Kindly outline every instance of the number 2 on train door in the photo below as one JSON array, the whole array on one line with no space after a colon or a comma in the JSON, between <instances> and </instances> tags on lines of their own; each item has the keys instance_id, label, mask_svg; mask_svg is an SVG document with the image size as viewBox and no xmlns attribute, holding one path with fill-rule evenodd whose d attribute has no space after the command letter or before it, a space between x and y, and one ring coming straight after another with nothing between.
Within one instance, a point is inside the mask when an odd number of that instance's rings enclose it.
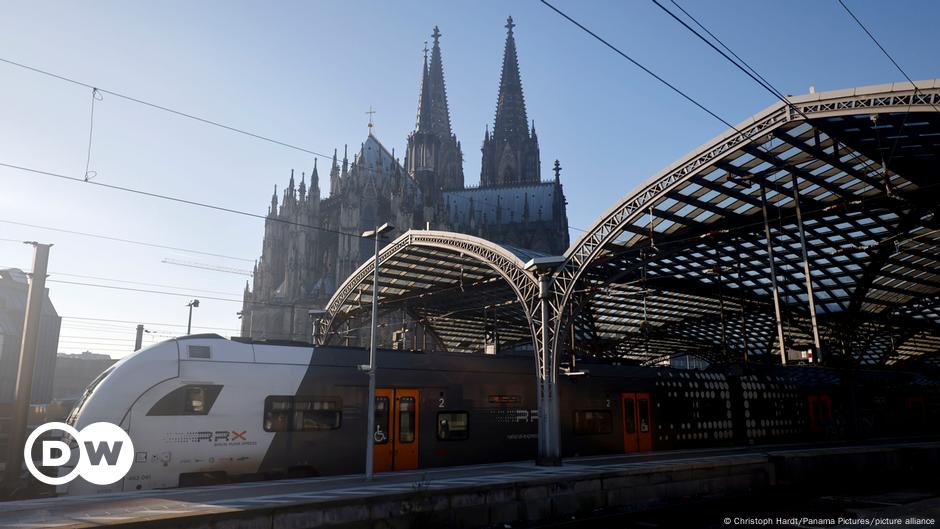
<instances>
[{"instance_id":1,"label":"number 2 on train door","mask_svg":"<svg viewBox=\"0 0 940 529\"><path fill-rule=\"evenodd\" d=\"M376 388L375 429L373 433L374 471L379 472L414 469L418 468L418 390L407 389Z\"/></svg>"},{"instance_id":2,"label":"number 2 on train door","mask_svg":"<svg viewBox=\"0 0 940 529\"><path fill-rule=\"evenodd\" d=\"M652 430L650 408L650 399L648 393L623 393L621 397L623 422L624 452L648 451L652 449Z\"/></svg>"}]
</instances>

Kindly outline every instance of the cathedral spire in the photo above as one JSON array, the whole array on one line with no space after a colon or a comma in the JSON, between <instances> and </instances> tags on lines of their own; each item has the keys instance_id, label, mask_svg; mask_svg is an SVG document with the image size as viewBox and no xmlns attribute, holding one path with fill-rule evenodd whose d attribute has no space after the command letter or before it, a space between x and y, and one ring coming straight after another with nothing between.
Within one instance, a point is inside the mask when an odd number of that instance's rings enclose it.
<instances>
[{"instance_id":1,"label":"cathedral spire","mask_svg":"<svg viewBox=\"0 0 940 529\"><path fill-rule=\"evenodd\" d=\"M492 132L487 131L484 136L480 183L483 187L540 183L540 167L538 142L533 121L530 131L520 76L512 17L508 17L506 26L507 34L504 51L494 127Z\"/></svg>"},{"instance_id":2,"label":"cathedral spire","mask_svg":"<svg viewBox=\"0 0 940 529\"><path fill-rule=\"evenodd\" d=\"M409 135L405 158L405 170L419 185L427 202L434 203L438 201L441 189L462 189L464 185L462 162L463 158L459 143L452 131L447 100L440 45L441 31L435 26L432 34L433 42L430 51L426 42L424 48L424 57L415 130Z\"/></svg>"},{"instance_id":3,"label":"cathedral spire","mask_svg":"<svg viewBox=\"0 0 940 529\"><path fill-rule=\"evenodd\" d=\"M317 164L317 158L314 158L314 166L313 170L311 174L311 181L310 188L312 194L314 189L316 190L316 193L319 197L319 178ZM335 160L335 153L334 158Z\"/></svg>"},{"instance_id":4,"label":"cathedral spire","mask_svg":"<svg viewBox=\"0 0 940 529\"><path fill-rule=\"evenodd\" d=\"M511 15L507 20L507 33L501 75L494 130L494 136L509 137L527 133L528 123L513 31L514 25Z\"/></svg>"},{"instance_id":5,"label":"cathedral spire","mask_svg":"<svg viewBox=\"0 0 940 529\"><path fill-rule=\"evenodd\" d=\"M340 171L337 159L337 149L334 149L334 153L330 173L330 196L333 197L337 196L340 192Z\"/></svg>"},{"instance_id":6,"label":"cathedral spire","mask_svg":"<svg viewBox=\"0 0 940 529\"><path fill-rule=\"evenodd\" d=\"M419 105L416 123L416 131L427 132L446 138L452 135L443 70L442 59L439 40L442 35L436 25L432 34L433 41L430 60L428 63L427 44L425 44L423 73L419 99Z\"/></svg>"}]
</instances>

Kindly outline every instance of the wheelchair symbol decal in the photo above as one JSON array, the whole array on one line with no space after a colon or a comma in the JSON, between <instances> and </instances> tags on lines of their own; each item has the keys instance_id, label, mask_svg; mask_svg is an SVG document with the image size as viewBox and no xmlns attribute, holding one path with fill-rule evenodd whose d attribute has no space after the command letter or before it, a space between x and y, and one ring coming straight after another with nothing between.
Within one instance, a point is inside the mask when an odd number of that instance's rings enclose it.
<instances>
[{"instance_id":1,"label":"wheelchair symbol decal","mask_svg":"<svg viewBox=\"0 0 940 529\"><path fill-rule=\"evenodd\" d=\"M376 430L373 435L374 443L383 443L387 440L386 434L382 431L380 426L376 425Z\"/></svg>"}]
</instances>

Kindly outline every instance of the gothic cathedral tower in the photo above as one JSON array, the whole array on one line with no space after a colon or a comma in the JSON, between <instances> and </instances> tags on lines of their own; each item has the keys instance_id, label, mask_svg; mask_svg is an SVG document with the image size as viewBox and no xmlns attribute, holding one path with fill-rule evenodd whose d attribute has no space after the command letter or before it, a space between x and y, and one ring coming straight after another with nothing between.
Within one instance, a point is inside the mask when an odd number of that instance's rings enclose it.
<instances>
[{"instance_id":1,"label":"gothic cathedral tower","mask_svg":"<svg viewBox=\"0 0 940 529\"><path fill-rule=\"evenodd\" d=\"M486 187L540 183L540 170L539 147L534 125L529 129L513 32L514 25L511 15L506 24L507 32L494 128L492 133L486 131L482 148L481 187Z\"/></svg>"},{"instance_id":2,"label":"gothic cathedral tower","mask_svg":"<svg viewBox=\"0 0 940 529\"><path fill-rule=\"evenodd\" d=\"M417 182L426 201L437 203L443 190L464 189L463 161L460 143L452 132L448 107L439 40L441 34L436 26L432 35L433 43L429 65L426 46L415 131L408 136L405 163L405 170Z\"/></svg>"}]
</instances>

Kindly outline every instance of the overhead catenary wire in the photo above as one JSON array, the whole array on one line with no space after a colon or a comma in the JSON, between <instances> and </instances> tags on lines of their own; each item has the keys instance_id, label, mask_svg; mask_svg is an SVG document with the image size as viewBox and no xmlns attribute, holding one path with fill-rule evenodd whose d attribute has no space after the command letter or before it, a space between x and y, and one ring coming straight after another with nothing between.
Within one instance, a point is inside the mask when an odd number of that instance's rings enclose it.
<instances>
[{"instance_id":1,"label":"overhead catenary wire","mask_svg":"<svg viewBox=\"0 0 940 529\"><path fill-rule=\"evenodd\" d=\"M72 277L84 279L88 279L145 286L183 290L186 290L192 293L205 293L238 296L242 294L238 293L209 290L156 283L142 282L98 276L79 274L67 273L55 271L49 271L48 276L59 276ZM0 265L0 269L7 268L14 268L4 265ZM23 270L24 273L31 273L31 270Z\"/></svg>"},{"instance_id":2,"label":"overhead catenary wire","mask_svg":"<svg viewBox=\"0 0 940 529\"><path fill-rule=\"evenodd\" d=\"M694 16L685 9L675 0L669 1L691 20L728 53L723 51L657 0L651 0L654 4L727 60L766 90L779 99L782 103L809 122L809 117L796 105L795 105L776 87L736 53ZM889 166L901 137L900 133L906 124L910 113L909 110L905 115L900 126L887 160L882 155L881 164L885 179L887 179L887 167ZM842 5L891 60L912 85L916 96L919 89L911 79L890 56L846 6L839 0ZM938 108L928 101L935 111ZM891 190L887 186L885 190Z\"/></svg>"},{"instance_id":3,"label":"overhead catenary wire","mask_svg":"<svg viewBox=\"0 0 940 529\"><path fill-rule=\"evenodd\" d=\"M128 239L61 228L40 225L22 222L0 219L0 223L44 230L99 239L136 245L182 252L250 262L254 262L255 259L233 256L180 247L154 243L133 239ZM13 242L22 242L22 241L11 239L1 239Z\"/></svg>"},{"instance_id":4,"label":"overhead catenary wire","mask_svg":"<svg viewBox=\"0 0 940 529\"><path fill-rule=\"evenodd\" d=\"M603 38L562 11L557 8L546 0L539 0L545 5L570 22L640 69L666 86L694 105L724 124L740 133L740 131L729 122L690 96L680 89L657 74Z\"/></svg>"},{"instance_id":5,"label":"overhead catenary wire","mask_svg":"<svg viewBox=\"0 0 940 529\"><path fill-rule=\"evenodd\" d=\"M545 5L570 22L615 52L689 101L742 136L747 137L738 129L696 100L647 68L615 46L588 28L554 6L546 0L539 0ZM780 98L785 104L790 105L786 98L752 68L742 61L751 71L750 73L709 42L711 46L769 91ZM708 41L679 19L671 12L655 0L653 0L658 5L705 41ZM779 192L779 185L775 182L768 182L773 190ZM919 189L926 189L935 185L919 186ZM858 201L866 201L867 197L860 197ZM748 226L738 226L739 229ZM763 147L759 144L758 149Z\"/></svg>"},{"instance_id":6,"label":"overhead catenary wire","mask_svg":"<svg viewBox=\"0 0 940 529\"><path fill-rule=\"evenodd\" d=\"M46 282L71 285L132 292L164 295L189 298L196 298L208 300L244 304L244 300L201 295L190 293L182 293L125 287L113 285L107 285L83 282L48 279ZM289 303L278 303L259 301L248 301L249 304L261 305L279 307L290 307L296 305Z\"/></svg>"},{"instance_id":7,"label":"overhead catenary wire","mask_svg":"<svg viewBox=\"0 0 940 529\"><path fill-rule=\"evenodd\" d=\"M667 8L657 0L651 0L652 2L704 42L756 82L788 106L794 107L779 90L778 90L752 67L719 39L693 16L674 0L670 0L677 8L724 48L729 53L735 57L733 59L707 39L706 39L693 28ZM805 119L806 116L800 112Z\"/></svg>"},{"instance_id":8,"label":"overhead catenary wire","mask_svg":"<svg viewBox=\"0 0 940 529\"><path fill-rule=\"evenodd\" d=\"M842 0L838 0L840 5L888 59L913 87L915 96L919 90L916 84L907 73L868 28ZM901 132L906 124L909 112L905 115L889 154L887 163L890 163L901 137ZM935 111L940 112L936 105L928 100L927 102Z\"/></svg>"},{"instance_id":9,"label":"overhead catenary wire","mask_svg":"<svg viewBox=\"0 0 940 529\"><path fill-rule=\"evenodd\" d=\"M115 91L102 88L59 74L28 65L6 58L0 57L1 62L37 73L90 89L97 92L113 96L199 122L291 149L324 158L331 159L331 157L313 150L305 148L283 141L269 137L237 127L206 118L131 96Z\"/></svg>"},{"instance_id":10,"label":"overhead catenary wire","mask_svg":"<svg viewBox=\"0 0 940 529\"><path fill-rule=\"evenodd\" d=\"M4 58L0 57L1 62L84 87L92 90L92 98L91 117L89 129L88 149L85 172L82 178L73 180L91 183L91 179L98 174L94 171L89 175L89 167L91 156L92 138L94 127L94 119L95 101L103 100L101 94L107 94L203 123L296 150L327 160L332 161L333 157L329 155L268 137L257 133L174 109L114 91L99 88L66 76ZM17 166L13 164L0 164L9 168L31 171L52 176L65 176L22 166ZM365 168L361 163L353 162L354 167L363 172L377 174L377 170ZM325 228L317 227L316 229L352 236L359 236ZM582 232L588 231L571 225L567 228ZM195 201L178 200L192 205ZM215 207L226 211L233 212L227 208ZM142 192L152 196L158 195L154 193ZM279 223L284 220L275 218ZM310 226L302 225L307 228L314 228ZM252 215L257 217L268 218L257 215ZM105 186L115 188L120 186ZM293 222L287 221L292 224L299 224Z\"/></svg>"},{"instance_id":11,"label":"overhead catenary wire","mask_svg":"<svg viewBox=\"0 0 940 529\"><path fill-rule=\"evenodd\" d=\"M91 321L98 322L123 323L131 324L156 325L170 327L187 327L187 325L181 324L158 322L126 320L103 318L84 317L74 316L62 315L63 320ZM193 325L193 329L219 330L236 331L240 331L240 329L220 327L201 326Z\"/></svg>"},{"instance_id":12,"label":"overhead catenary wire","mask_svg":"<svg viewBox=\"0 0 940 529\"><path fill-rule=\"evenodd\" d=\"M97 175L93 174L89 171L91 160L94 125L94 114L96 101L101 100L101 97L97 88L91 88L91 104L89 130L87 150L86 159L85 170L83 178L87 181Z\"/></svg>"},{"instance_id":13,"label":"overhead catenary wire","mask_svg":"<svg viewBox=\"0 0 940 529\"><path fill-rule=\"evenodd\" d=\"M92 287L133 292L158 294L190 298L195 297L203 299L228 302L243 303L243 300L216 297L210 296L195 296L191 293L182 293L134 288L81 282L50 279L46 282L80 286ZM261 302L255 302L253 303L268 304Z\"/></svg>"},{"instance_id":14,"label":"overhead catenary wire","mask_svg":"<svg viewBox=\"0 0 940 529\"><path fill-rule=\"evenodd\" d=\"M354 234L284 219L277 216L263 215L218 205L147 191L75 177L53 172L4 162L0 162L0 166L16 170L53 177L69 181L83 183L109 189L200 207L264 220L268 220L298 227L357 238L362 238L361 234Z\"/></svg>"},{"instance_id":15,"label":"overhead catenary wire","mask_svg":"<svg viewBox=\"0 0 940 529\"><path fill-rule=\"evenodd\" d=\"M914 89L917 90L916 85L912 79L885 48L871 32L850 9L843 0L838 0L839 3L857 24L868 36L872 41L890 61L901 74L905 77L907 81L914 85ZM937 109L934 105L934 109L937 110Z\"/></svg>"}]
</instances>

